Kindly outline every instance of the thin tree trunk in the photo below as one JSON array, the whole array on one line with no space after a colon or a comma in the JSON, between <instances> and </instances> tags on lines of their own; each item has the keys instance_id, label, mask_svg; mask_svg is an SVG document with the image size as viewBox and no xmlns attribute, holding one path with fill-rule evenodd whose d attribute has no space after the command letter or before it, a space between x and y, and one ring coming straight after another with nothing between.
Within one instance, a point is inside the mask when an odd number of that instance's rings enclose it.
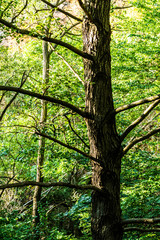
<instances>
[{"instance_id":1,"label":"thin tree trunk","mask_svg":"<svg viewBox=\"0 0 160 240\"><path fill-rule=\"evenodd\" d=\"M36 181L39 182L43 182L43 178L42 173L43 165L45 154L45 138L41 136L39 138L39 144L37 160L37 174ZM43 93L46 94L46 90L49 80L49 58L48 43L44 41L43 42L43 87ZM32 214L33 218L33 225L35 230L36 230L36 226L40 223L40 218L38 210L38 204L41 198L41 192L42 188L40 186L36 186L35 189L33 199L33 210ZM41 117L40 122L42 131L44 130L46 121L47 119L47 102L43 100L41 102ZM40 238L39 234L36 234L38 239Z\"/></svg>"},{"instance_id":2,"label":"thin tree trunk","mask_svg":"<svg viewBox=\"0 0 160 240\"><path fill-rule=\"evenodd\" d=\"M83 26L83 36L84 50L88 53L94 55L94 62L88 60L84 60L85 87L86 101L86 110L93 115L94 120L86 120L90 144L90 154L94 157L103 161L104 166L100 166L97 162L92 163L93 170L92 181L94 185L102 188L105 190L105 194L101 194L97 192L93 192L92 197L92 218L91 222L92 230L92 235L94 240L121 240L122 238L121 216L120 201L120 182L121 160L122 151L119 137L116 130L115 117L111 114L114 110L111 86L111 69L110 46L110 26L109 22L110 0L93 0L89 1L85 1L88 7L88 10L91 14L93 23L87 18L84 19Z\"/></svg>"}]
</instances>

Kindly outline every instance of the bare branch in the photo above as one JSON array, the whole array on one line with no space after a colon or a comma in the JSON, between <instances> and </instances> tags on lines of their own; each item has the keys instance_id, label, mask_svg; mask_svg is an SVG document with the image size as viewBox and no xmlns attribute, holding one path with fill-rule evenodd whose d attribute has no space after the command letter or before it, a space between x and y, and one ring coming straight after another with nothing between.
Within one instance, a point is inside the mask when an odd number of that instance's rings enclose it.
<instances>
[{"instance_id":1,"label":"bare branch","mask_svg":"<svg viewBox=\"0 0 160 240\"><path fill-rule=\"evenodd\" d=\"M125 105L122 106L117 108L118 109L115 109L114 113L116 114L129 109L133 108L146 103L152 102L158 99L160 99L160 94L153 96L143 99L133 102L129 104Z\"/></svg>"},{"instance_id":2,"label":"bare branch","mask_svg":"<svg viewBox=\"0 0 160 240\"><path fill-rule=\"evenodd\" d=\"M138 118L128 127L127 128L123 133L121 136L121 141L123 141L126 136L140 123L146 118L149 114L160 102L159 98L158 100L157 100L148 107L139 118Z\"/></svg>"},{"instance_id":3,"label":"bare branch","mask_svg":"<svg viewBox=\"0 0 160 240\"><path fill-rule=\"evenodd\" d=\"M1 115L0 116L0 121L2 121L3 117L7 110L11 105L12 103L16 98L18 94L19 93L16 93L5 107L4 110L3 110ZM26 70L23 74L21 82L20 88L23 86L27 79L29 75L29 72L26 76Z\"/></svg>"},{"instance_id":4,"label":"bare branch","mask_svg":"<svg viewBox=\"0 0 160 240\"><path fill-rule=\"evenodd\" d=\"M122 224L124 225L129 224L136 224L141 223L139 224L143 223L148 224L160 223L160 218L132 218L130 219L126 219L122 220Z\"/></svg>"},{"instance_id":5,"label":"bare branch","mask_svg":"<svg viewBox=\"0 0 160 240\"><path fill-rule=\"evenodd\" d=\"M97 191L102 193L103 191L102 189L93 185L76 185L64 182L56 182L48 183L32 181L26 181L24 182L16 183L6 184L0 185L0 189L4 189L17 187L32 186L50 187L65 187L78 189L83 190L92 190Z\"/></svg>"},{"instance_id":6,"label":"bare branch","mask_svg":"<svg viewBox=\"0 0 160 240\"><path fill-rule=\"evenodd\" d=\"M103 165L103 163L99 160L84 152L80 150L75 147L73 147L58 140L57 139L43 133L41 133L37 131L34 133L36 134L46 138L59 144L67 148L75 151L88 158L100 164L101 165Z\"/></svg>"},{"instance_id":7,"label":"bare branch","mask_svg":"<svg viewBox=\"0 0 160 240\"><path fill-rule=\"evenodd\" d=\"M40 0L45 3L49 6L54 9L56 8L56 10L64 14L65 15L70 17L78 21L82 22L82 19L79 18L64 10L59 8L59 7L56 6L58 5L55 5L45 0Z\"/></svg>"},{"instance_id":8,"label":"bare branch","mask_svg":"<svg viewBox=\"0 0 160 240\"><path fill-rule=\"evenodd\" d=\"M19 12L20 13L18 13L13 17L11 22L13 23L16 18L24 11L28 4L28 0L26 0L25 5L23 7Z\"/></svg>"},{"instance_id":9,"label":"bare branch","mask_svg":"<svg viewBox=\"0 0 160 240\"><path fill-rule=\"evenodd\" d=\"M151 131L147 134L141 137L137 138L136 138L127 145L123 150L123 155L124 155L135 145L140 142L149 138L159 132L160 132L160 128L156 128L158 129L155 129Z\"/></svg>"},{"instance_id":10,"label":"bare branch","mask_svg":"<svg viewBox=\"0 0 160 240\"><path fill-rule=\"evenodd\" d=\"M26 90L15 87L5 86L0 86L0 90L11 91L19 93L30 96L43 100L45 100L56 104L60 104L61 106L66 107L82 116L83 118L87 118L92 119L91 115L88 113L84 111L83 111L75 106L69 103L59 99L47 96L42 95L38 93L33 92Z\"/></svg>"},{"instance_id":11,"label":"bare branch","mask_svg":"<svg viewBox=\"0 0 160 240\"><path fill-rule=\"evenodd\" d=\"M160 228L157 228L153 229L155 228L151 229L144 229L136 227L126 227L128 228L124 228L123 232L124 230L124 232L133 231L147 232L160 232Z\"/></svg>"},{"instance_id":12,"label":"bare branch","mask_svg":"<svg viewBox=\"0 0 160 240\"><path fill-rule=\"evenodd\" d=\"M0 19L0 23L1 23L6 26L10 28L10 29L14 29L15 31L16 32L21 34L26 35L37 38L38 39L44 40L44 41L57 44L58 45L62 46L70 50L78 55L82 57L93 61L94 60L92 55L89 54L85 52L80 50L73 46L67 43L57 39L48 37L46 36L44 36L36 32L33 32L33 30L30 31L26 29L21 29L11 23L8 22L1 18Z\"/></svg>"}]
</instances>

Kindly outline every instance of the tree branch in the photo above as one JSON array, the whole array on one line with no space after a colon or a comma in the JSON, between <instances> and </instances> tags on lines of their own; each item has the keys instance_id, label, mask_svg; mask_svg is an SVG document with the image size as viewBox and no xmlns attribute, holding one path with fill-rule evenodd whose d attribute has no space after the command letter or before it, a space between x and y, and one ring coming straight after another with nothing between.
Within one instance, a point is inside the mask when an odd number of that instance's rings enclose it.
<instances>
[{"instance_id":1,"label":"tree branch","mask_svg":"<svg viewBox=\"0 0 160 240\"><path fill-rule=\"evenodd\" d=\"M127 145L123 150L123 155L124 155L136 144L151 137L152 136L157 133L160 132L160 128L156 128L158 129L155 129L151 131L147 134L141 137L137 138L136 138Z\"/></svg>"},{"instance_id":2,"label":"tree branch","mask_svg":"<svg viewBox=\"0 0 160 240\"><path fill-rule=\"evenodd\" d=\"M153 229L155 228L151 229L144 229L136 227L128 227L123 229L124 232L133 231L147 232L160 232L160 228L157 228Z\"/></svg>"},{"instance_id":3,"label":"tree branch","mask_svg":"<svg viewBox=\"0 0 160 240\"><path fill-rule=\"evenodd\" d=\"M44 36L38 33L34 32L33 31L33 30L30 31L26 29L21 29L17 27L11 23L8 22L1 18L0 19L0 23L1 23L6 26L10 28L10 29L14 29L15 31L16 32L21 34L26 35L37 38L38 39L45 40L43 41L54 43L58 45L62 46L70 50L78 55L82 57L93 61L94 60L92 55L89 54L85 52L80 50L73 46L67 43L60 40L54 38L50 38L46 36Z\"/></svg>"},{"instance_id":4,"label":"tree branch","mask_svg":"<svg viewBox=\"0 0 160 240\"><path fill-rule=\"evenodd\" d=\"M4 110L3 110L1 115L0 116L0 121L2 121L3 117L7 110L11 105L12 103L16 98L18 94L19 93L16 93L5 107ZM29 72L26 76L26 70L23 74L21 82L20 88L23 86L27 79L29 75Z\"/></svg>"},{"instance_id":5,"label":"tree branch","mask_svg":"<svg viewBox=\"0 0 160 240\"><path fill-rule=\"evenodd\" d=\"M3 15L5 12L14 1L12 1L8 3L5 9L1 12L0 17L1 19L3 16Z\"/></svg>"},{"instance_id":6,"label":"tree branch","mask_svg":"<svg viewBox=\"0 0 160 240\"><path fill-rule=\"evenodd\" d=\"M70 13L65 11L66 10L61 9L55 5L45 0L40 0L45 3L49 6L54 9L56 8L56 10L64 14L65 15L70 17L78 21L82 22L82 19L79 18L75 16Z\"/></svg>"},{"instance_id":7,"label":"tree branch","mask_svg":"<svg viewBox=\"0 0 160 240\"><path fill-rule=\"evenodd\" d=\"M160 94L153 96L143 99L133 102L129 104L125 105L122 106L117 108L118 109L115 109L114 113L116 114L129 109L133 108L146 103L156 101L154 100L160 99Z\"/></svg>"},{"instance_id":8,"label":"tree branch","mask_svg":"<svg viewBox=\"0 0 160 240\"><path fill-rule=\"evenodd\" d=\"M123 133L121 136L121 141L123 141L126 136L140 123L146 118L149 114L160 102L159 98L158 100L157 100L148 107L139 118L138 118L128 127L127 128Z\"/></svg>"},{"instance_id":9,"label":"tree branch","mask_svg":"<svg viewBox=\"0 0 160 240\"><path fill-rule=\"evenodd\" d=\"M88 158L100 164L101 166L103 163L101 161L82 151L75 147L69 146L71 145L66 144L61 141L57 140L57 139L43 133L41 133L37 131L34 133L36 134L46 138L59 144L67 148L75 151Z\"/></svg>"},{"instance_id":10,"label":"tree branch","mask_svg":"<svg viewBox=\"0 0 160 240\"><path fill-rule=\"evenodd\" d=\"M128 5L130 6L126 6L118 7L120 6L114 7L113 6L112 10L120 10L118 9L122 10L120 9L125 9L133 7L132 5Z\"/></svg>"},{"instance_id":11,"label":"tree branch","mask_svg":"<svg viewBox=\"0 0 160 240\"><path fill-rule=\"evenodd\" d=\"M7 182L8 185L9 183L9 182L13 180L15 176L14 176L10 178L9 178ZM2 189L1 193L0 194L0 198L1 198L5 190L6 189ZM6 184L5 183L5 185L6 185Z\"/></svg>"},{"instance_id":12,"label":"tree branch","mask_svg":"<svg viewBox=\"0 0 160 240\"><path fill-rule=\"evenodd\" d=\"M38 93L33 92L26 90L15 87L5 86L0 86L0 90L11 91L19 93L30 96L43 100L45 100L56 104L60 104L61 106L66 107L82 116L83 118L87 118L92 119L91 115L88 113L84 111L83 111L75 106L69 103L62 100L60 100L56 98L51 97L42 95Z\"/></svg>"},{"instance_id":13,"label":"tree branch","mask_svg":"<svg viewBox=\"0 0 160 240\"><path fill-rule=\"evenodd\" d=\"M11 177L5 176L0 176L0 179L9 179L9 181L13 180L17 182L21 182L13 177L15 176Z\"/></svg>"},{"instance_id":14,"label":"tree branch","mask_svg":"<svg viewBox=\"0 0 160 240\"><path fill-rule=\"evenodd\" d=\"M130 219L126 219L122 220L122 224L124 225L129 224L134 224L137 223L135 224L139 223L141 224L142 223L149 224L160 223L160 218L132 218Z\"/></svg>"},{"instance_id":15,"label":"tree branch","mask_svg":"<svg viewBox=\"0 0 160 240\"><path fill-rule=\"evenodd\" d=\"M71 124L71 122L69 118L65 115L65 117L67 120L72 131L81 141L82 142L83 142L86 147L89 148L90 148L90 146L86 144L86 143L81 137L80 135L79 137L79 135L73 128Z\"/></svg>"},{"instance_id":16,"label":"tree branch","mask_svg":"<svg viewBox=\"0 0 160 240\"><path fill-rule=\"evenodd\" d=\"M65 187L78 189L82 190L86 190L88 189L100 192L102 193L103 191L102 189L92 185L76 185L64 182L56 182L48 183L32 181L27 181L23 182L17 183L6 184L0 185L0 189L4 189L17 187L32 186L50 187Z\"/></svg>"},{"instance_id":17,"label":"tree branch","mask_svg":"<svg viewBox=\"0 0 160 240\"><path fill-rule=\"evenodd\" d=\"M28 0L26 0L26 1L23 7L19 12L20 13L18 13L13 17L11 22L13 23L13 22L24 10L27 6L28 4Z\"/></svg>"}]
</instances>

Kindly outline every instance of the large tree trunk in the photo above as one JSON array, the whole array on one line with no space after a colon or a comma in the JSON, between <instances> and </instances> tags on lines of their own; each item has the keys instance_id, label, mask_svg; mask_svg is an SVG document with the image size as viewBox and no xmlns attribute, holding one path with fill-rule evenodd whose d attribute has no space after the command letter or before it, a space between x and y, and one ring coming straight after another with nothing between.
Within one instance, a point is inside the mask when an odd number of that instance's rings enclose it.
<instances>
[{"instance_id":1,"label":"large tree trunk","mask_svg":"<svg viewBox=\"0 0 160 240\"><path fill-rule=\"evenodd\" d=\"M110 26L109 22L110 0L94 0L84 2L88 5L88 10L91 14L92 20L85 17L83 25L83 34L84 50L88 53L94 55L94 62L88 60L84 60L85 78L86 108L87 111L92 114L94 120L87 120L88 133L90 142L90 154L94 157L101 160L103 162L103 166L94 162L92 164L93 170L92 183L97 186L102 188L105 193L101 194L95 191L92 196L92 235L94 240L121 240L122 238L121 218L120 199L120 182L121 160L121 146L119 137L116 130L115 119L114 115L112 114L114 109L113 102L111 84L111 69L110 46Z\"/></svg>"},{"instance_id":2,"label":"large tree trunk","mask_svg":"<svg viewBox=\"0 0 160 240\"><path fill-rule=\"evenodd\" d=\"M45 138L41 136L39 138L39 145L37 161L37 174L36 181L39 182L43 182L42 170L43 166L44 159L45 153ZM45 89L43 89L43 93L46 94L46 89L48 84L49 78L49 58L48 43L44 41L43 42L43 83L45 87ZM33 210L32 214L33 220L33 224L36 231L36 226L38 225L40 221L40 217L38 211L38 204L41 198L41 189L43 189L39 186L36 186L35 189L33 199ZM41 117L40 121L41 127L41 131L44 131L45 125L47 118L47 102L43 100L41 100ZM37 235L37 239L41 238L40 237L38 233Z\"/></svg>"}]
</instances>

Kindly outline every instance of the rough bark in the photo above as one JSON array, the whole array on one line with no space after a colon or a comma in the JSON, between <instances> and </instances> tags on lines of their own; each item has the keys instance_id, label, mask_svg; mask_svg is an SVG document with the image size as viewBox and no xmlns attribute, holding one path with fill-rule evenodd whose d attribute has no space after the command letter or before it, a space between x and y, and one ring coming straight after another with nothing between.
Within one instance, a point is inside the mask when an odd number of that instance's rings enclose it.
<instances>
[{"instance_id":1,"label":"rough bark","mask_svg":"<svg viewBox=\"0 0 160 240\"><path fill-rule=\"evenodd\" d=\"M37 160L37 172L36 181L39 182L43 182L42 170L43 166L44 159L45 153L45 139L43 136L39 136L39 144ZM41 186L36 186L35 189L33 199L33 210L32 214L33 220L33 225L36 230L36 226L40 223L40 217L38 211L38 205L41 198L41 194L42 188ZM47 87L49 79L49 58L48 43L44 41L43 42L43 81L45 88ZM45 127L45 123L47 119L47 102L43 100L41 100L41 117L40 122L42 131L43 131ZM37 233L37 238L38 240L40 236ZM44 89L43 88L44 95L46 90Z\"/></svg>"},{"instance_id":2,"label":"rough bark","mask_svg":"<svg viewBox=\"0 0 160 240\"><path fill-rule=\"evenodd\" d=\"M98 164L99 163L92 162L93 171L92 180L92 184L105 190L105 195L98 192L93 192L92 197L92 235L94 240L118 240L122 239L121 215L120 202L120 171L122 150L120 140L116 130L115 117L111 114L114 110L111 86L111 69L110 46L110 26L109 21L110 1L98 0L86 1L85 3L89 12L92 16L92 22L86 16L83 23L83 37L84 51L94 56L94 61L84 59L86 106L86 110L91 114L93 119L86 119L90 144L90 154L94 157L101 160L103 163L103 167Z\"/></svg>"}]
</instances>

